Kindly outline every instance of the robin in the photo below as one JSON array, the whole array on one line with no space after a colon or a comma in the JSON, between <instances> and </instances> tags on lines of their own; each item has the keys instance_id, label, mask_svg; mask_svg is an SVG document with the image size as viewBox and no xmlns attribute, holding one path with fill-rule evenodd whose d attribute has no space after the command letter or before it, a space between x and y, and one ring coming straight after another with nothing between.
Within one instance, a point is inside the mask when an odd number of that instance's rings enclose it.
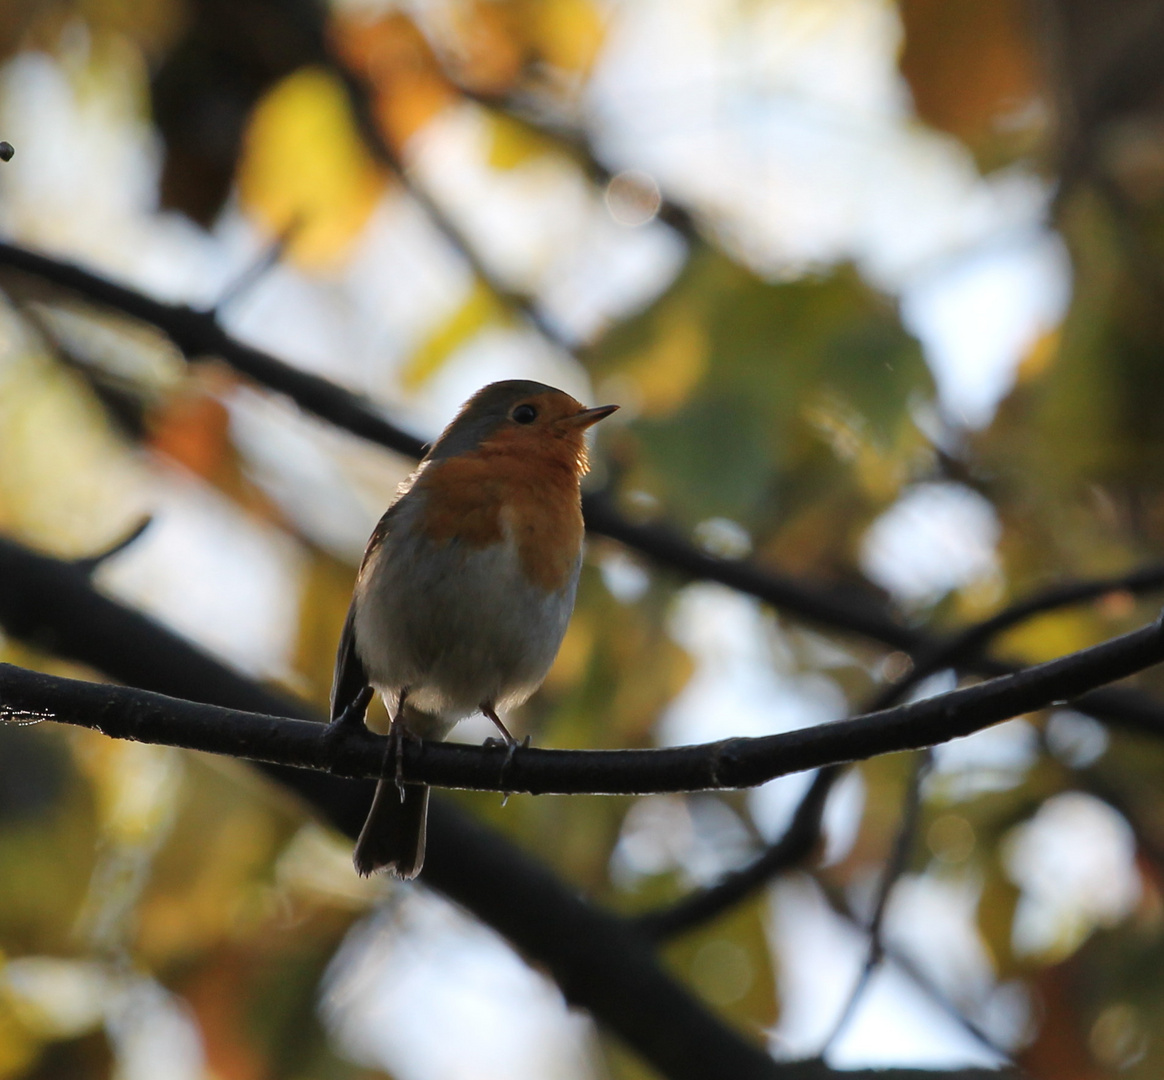
<instances>
[{"instance_id":1,"label":"robin","mask_svg":"<svg viewBox=\"0 0 1164 1080\"><path fill-rule=\"evenodd\" d=\"M579 481L589 468L584 432L619 406L586 407L564 392L534 381L510 380L487 385L463 405L380 520L366 547L338 650L331 705L332 726L361 722L374 688L380 694L392 719L390 734L398 756L403 736L442 740L460 720L478 711L489 717L510 747L516 744L497 713L525 702L542 683L557 653L575 602L583 536ZM385 868L402 878L414 878L423 864L429 788L382 777L354 851L354 864L361 876Z\"/></svg>"}]
</instances>

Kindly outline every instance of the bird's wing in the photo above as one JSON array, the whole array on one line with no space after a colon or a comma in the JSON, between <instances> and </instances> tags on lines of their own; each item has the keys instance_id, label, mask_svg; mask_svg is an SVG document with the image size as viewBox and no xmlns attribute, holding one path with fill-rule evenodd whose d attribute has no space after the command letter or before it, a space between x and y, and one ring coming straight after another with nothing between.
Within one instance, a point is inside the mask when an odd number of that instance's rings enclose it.
<instances>
[{"instance_id":1,"label":"bird's wing","mask_svg":"<svg viewBox=\"0 0 1164 1080\"><path fill-rule=\"evenodd\" d=\"M355 624L356 600L353 596L340 638L332 686L330 716L334 723L359 697L370 685L364 666L357 652L355 638ZM365 550L361 572L371 556L383 543L390 531L392 518L397 504L393 504L382 516L375 528Z\"/></svg>"},{"instance_id":2,"label":"bird's wing","mask_svg":"<svg viewBox=\"0 0 1164 1080\"><path fill-rule=\"evenodd\" d=\"M334 722L353 704L369 685L366 673L355 647L354 621L356 608L354 599L347 614L338 648L331 697L330 718Z\"/></svg>"}]
</instances>

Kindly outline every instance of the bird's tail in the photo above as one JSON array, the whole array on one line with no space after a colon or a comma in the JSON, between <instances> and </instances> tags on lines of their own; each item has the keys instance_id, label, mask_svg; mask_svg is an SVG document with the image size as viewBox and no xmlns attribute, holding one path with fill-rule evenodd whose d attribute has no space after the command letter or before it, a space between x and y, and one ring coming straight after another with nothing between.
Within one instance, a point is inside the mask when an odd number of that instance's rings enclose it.
<instances>
[{"instance_id":1,"label":"bird's tail","mask_svg":"<svg viewBox=\"0 0 1164 1080\"><path fill-rule=\"evenodd\" d=\"M407 784L399 785L393 777L379 780L372 804L356 844L353 858L356 870L362 876L366 876L385 868L401 879L412 879L420 872L424 859L427 815L430 789L427 785Z\"/></svg>"}]
</instances>

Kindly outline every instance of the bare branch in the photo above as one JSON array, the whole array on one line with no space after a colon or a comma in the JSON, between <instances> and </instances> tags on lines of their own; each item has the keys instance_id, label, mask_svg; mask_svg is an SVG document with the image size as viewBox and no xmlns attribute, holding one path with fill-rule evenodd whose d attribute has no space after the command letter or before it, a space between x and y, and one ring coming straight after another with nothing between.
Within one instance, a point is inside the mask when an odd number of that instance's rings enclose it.
<instances>
[{"instance_id":1,"label":"bare branch","mask_svg":"<svg viewBox=\"0 0 1164 1080\"><path fill-rule=\"evenodd\" d=\"M254 382L288 397L306 411L371 442L413 458L423 455L425 441L387 420L369 400L319 376L304 372L232 337L217 325L212 313L156 300L77 266L0 241L0 265L29 274L161 329L190 361L214 355ZM884 605L866 593L821 588L744 560L725 560L707 554L664 524L631 522L617 511L608 493L590 493L583 500L588 530L613 538L658 563L695 579L714 581L756 597L801 618L842 631L862 635L910 653L941 648L943 640L897 620ZM1157 703L1128 691L1107 690L1091 694L1077 705L1100 720L1157 735L1164 734L1164 711ZM987 659L965 666L979 674L997 675L1014 670L1010 665Z\"/></svg>"},{"instance_id":2,"label":"bare branch","mask_svg":"<svg viewBox=\"0 0 1164 1080\"><path fill-rule=\"evenodd\" d=\"M430 843L422 883L452 899L508 939L519 951L551 974L571 1002L585 1009L669 1080L713 1080L726 1074L746 1080L826 1080L837 1075L820 1063L777 1063L729 1029L663 971L646 941L628 922L589 903L497 833L475 822L448 801L434 796L429 825ZM280 696L229 669L151 619L96 592L87 576L72 563L40 555L0 538L0 624L9 635L120 679L158 690L259 712L309 718L315 713L301 703ZM263 771L312 805L322 816L350 837L358 835L375 784L339 779L320 772L269 765ZM851 1080L986 1080L999 1074L987 1070L941 1073L908 1070L844 1073ZM304 724L319 733L322 724Z\"/></svg>"},{"instance_id":3,"label":"bare branch","mask_svg":"<svg viewBox=\"0 0 1164 1080\"><path fill-rule=\"evenodd\" d=\"M584 1008L668 1080L712 1080L724 1072L750 1080L803 1080L830 1075L777 1064L722 1023L660 967L645 939L625 921L586 902L539 863L444 799L434 796L429 823L430 845L422 880L504 935L530 961L547 969L572 1003ZM306 721L317 714L305 704L276 694L228 668L153 620L96 592L88 576L74 564L34 553L0 538L0 626L13 637L114 677L165 692L261 713L299 717L302 725L317 735L323 724ZM319 814L351 838L359 834L375 783L346 780L301 769L264 765L265 772L309 803Z\"/></svg>"},{"instance_id":4,"label":"bare branch","mask_svg":"<svg viewBox=\"0 0 1164 1080\"><path fill-rule=\"evenodd\" d=\"M884 954L898 968L928 997L985 1047L998 1054L1001 1058L1010 1059L1012 1055L994 1040L987 1032L964 1011L964 1007L949 997L916 962L910 955L890 944L883 944ZM819 876L813 876L827 902L834 912L860 930L866 929L861 920L841 891L821 880Z\"/></svg>"},{"instance_id":5,"label":"bare branch","mask_svg":"<svg viewBox=\"0 0 1164 1080\"><path fill-rule=\"evenodd\" d=\"M151 325L164 332L189 361L216 356L248 378L295 401L301 408L343 429L406 456L417 458L424 452L425 442L385 419L370 400L318 376L300 370L230 336L216 323L213 314L183 305L159 301L69 263L57 260L11 245L0 242L0 265L29 274Z\"/></svg>"},{"instance_id":6,"label":"bare branch","mask_svg":"<svg viewBox=\"0 0 1164 1080\"><path fill-rule=\"evenodd\" d=\"M639 916L641 929L660 939L670 938L720 916L769 881L803 863L818 842L821 819L827 797L842 771L838 766L820 771L799 805L784 835L749 865L667 907ZM1050 588L1018 602L926 650L904 678L886 686L869 707L870 712L891 707L923 679L948 666L962 666L975 659L996 635L1036 615L1117 592L1143 593L1164 586L1164 567L1152 566L1117 577L1087 582L1076 582Z\"/></svg>"},{"instance_id":7,"label":"bare branch","mask_svg":"<svg viewBox=\"0 0 1164 1080\"><path fill-rule=\"evenodd\" d=\"M665 940L710 921L729 910L771 879L804 861L819 843L821 817L827 797L840 773L839 766L819 770L782 837L749 865L726 876L708 888L688 895L670 907L640 915L635 922L643 932L657 940Z\"/></svg>"},{"instance_id":8,"label":"bare branch","mask_svg":"<svg viewBox=\"0 0 1164 1080\"><path fill-rule=\"evenodd\" d=\"M1164 659L1164 630L1159 621L1142 629L1021 672L903 706L811 728L758 738L735 738L698 746L639 750L552 750L423 742L405 744L401 756L404 779L444 787L538 794L630 794L710 790L753 786L793 772L860 760L881 754L926 747L972 733L1002 720L1073 698L1106 683L1129 676ZM19 713L49 713L59 722L94 728L114 737L183 747L353 777L379 777L385 740L365 730L323 729L309 722L227 710L123 687L66 680L0 664L0 708Z\"/></svg>"},{"instance_id":9,"label":"bare branch","mask_svg":"<svg viewBox=\"0 0 1164 1080\"><path fill-rule=\"evenodd\" d=\"M129 532L124 536L105 549L97 553L74 560L74 565L87 574L91 574L106 561L127 549L131 546L143 535L153 522L152 516L147 515Z\"/></svg>"},{"instance_id":10,"label":"bare branch","mask_svg":"<svg viewBox=\"0 0 1164 1080\"><path fill-rule=\"evenodd\" d=\"M891 853L884 868L875 899L872 915L866 928L869 938L868 952L863 968L838 1019L821 1052L822 1057L833 1046L848 1026L876 971L885 958L886 952L883 937L885 916L893 890L908 866L908 861L915 841L920 813L922 782L932 763L932 755L927 750L915 764L904 796L902 818Z\"/></svg>"}]
</instances>

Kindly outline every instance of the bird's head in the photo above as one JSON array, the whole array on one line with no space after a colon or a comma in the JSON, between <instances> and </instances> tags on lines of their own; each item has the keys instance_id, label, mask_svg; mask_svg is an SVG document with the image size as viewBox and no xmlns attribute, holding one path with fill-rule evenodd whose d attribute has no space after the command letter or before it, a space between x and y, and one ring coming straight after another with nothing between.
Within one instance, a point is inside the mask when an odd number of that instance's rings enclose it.
<instances>
[{"instance_id":1,"label":"bird's head","mask_svg":"<svg viewBox=\"0 0 1164 1080\"><path fill-rule=\"evenodd\" d=\"M617 404L587 408L565 392L541 383L524 380L507 380L487 385L466 402L429 452L428 461L435 462L462 454L488 449L568 458L582 473L586 466L585 430L617 410Z\"/></svg>"}]
</instances>

